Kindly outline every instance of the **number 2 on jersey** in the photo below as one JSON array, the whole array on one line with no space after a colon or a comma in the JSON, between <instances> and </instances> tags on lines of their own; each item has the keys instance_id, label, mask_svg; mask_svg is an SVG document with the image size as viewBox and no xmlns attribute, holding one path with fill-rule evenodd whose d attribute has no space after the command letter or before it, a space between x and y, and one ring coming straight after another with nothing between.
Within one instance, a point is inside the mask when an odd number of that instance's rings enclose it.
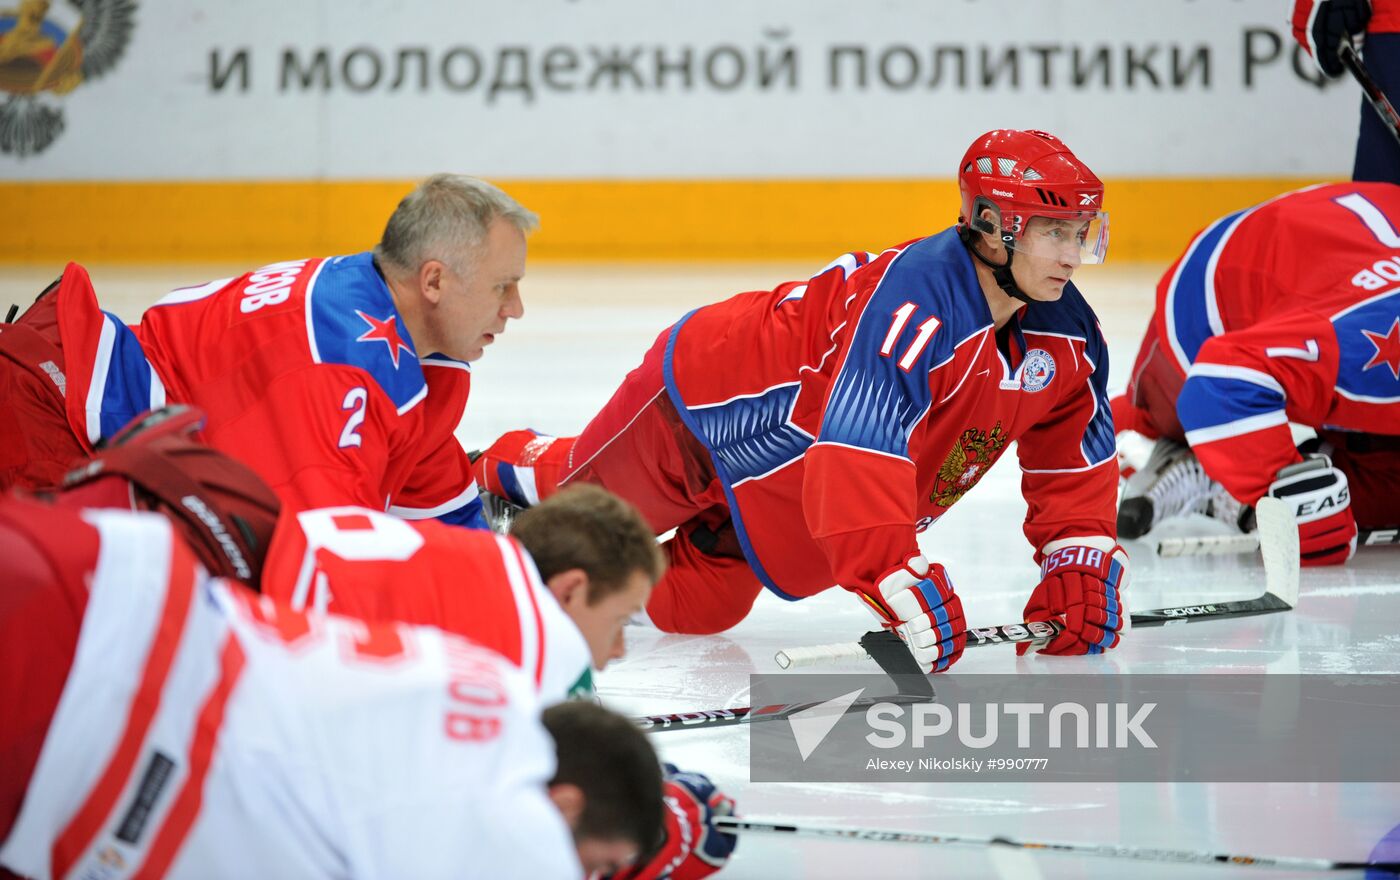
<instances>
[{"instance_id":1,"label":"number 2 on jersey","mask_svg":"<svg viewBox=\"0 0 1400 880\"><path fill-rule=\"evenodd\" d=\"M898 362L899 367L905 372L909 372L928 344L934 333L940 325L940 321L933 315L917 326L917 335ZM881 356L890 357L899 338L907 324L918 308L914 303L906 302L893 313L893 321L880 349Z\"/></svg>"},{"instance_id":2,"label":"number 2 on jersey","mask_svg":"<svg viewBox=\"0 0 1400 880\"><path fill-rule=\"evenodd\" d=\"M368 395L366 388L359 385L350 389L344 399L342 406L342 411L351 411L339 439L339 448L360 447L362 443L362 439L358 431L365 418L365 410L367 405Z\"/></svg>"}]
</instances>

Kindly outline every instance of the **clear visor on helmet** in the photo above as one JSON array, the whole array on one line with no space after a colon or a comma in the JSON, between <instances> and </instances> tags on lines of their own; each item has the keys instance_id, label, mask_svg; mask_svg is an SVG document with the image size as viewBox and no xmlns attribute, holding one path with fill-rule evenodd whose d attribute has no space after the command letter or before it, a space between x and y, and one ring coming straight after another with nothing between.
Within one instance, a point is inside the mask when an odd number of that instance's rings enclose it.
<instances>
[{"instance_id":1,"label":"clear visor on helmet","mask_svg":"<svg viewBox=\"0 0 1400 880\"><path fill-rule=\"evenodd\" d=\"M1107 254L1109 225L1107 212L1096 212L1091 214L1078 213L1062 216L1040 215L1018 218L1019 234L1005 241L1013 249L1024 254L1052 259L1067 263L1102 264Z\"/></svg>"}]
</instances>

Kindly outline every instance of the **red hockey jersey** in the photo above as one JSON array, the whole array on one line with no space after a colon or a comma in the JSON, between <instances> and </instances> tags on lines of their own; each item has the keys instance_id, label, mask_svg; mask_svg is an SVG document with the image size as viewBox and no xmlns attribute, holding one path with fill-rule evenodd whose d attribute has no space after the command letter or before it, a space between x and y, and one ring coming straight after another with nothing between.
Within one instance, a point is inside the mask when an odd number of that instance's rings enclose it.
<instances>
[{"instance_id":1,"label":"red hockey jersey","mask_svg":"<svg viewBox=\"0 0 1400 880\"><path fill-rule=\"evenodd\" d=\"M765 586L791 600L837 585L870 587L880 574L918 549L915 528L936 520L974 486L1015 440L1029 509L1025 532L1037 554L1050 541L1071 536L1114 535L1117 471L1111 415L1106 397L1107 351L1094 314L1072 284L1055 303L1039 303L1022 309L1003 330L1001 346L970 256L953 229L876 254L847 254L809 281L741 295L691 313L671 330L663 362L667 389L685 423L711 452L748 562Z\"/></svg>"},{"instance_id":2,"label":"red hockey jersey","mask_svg":"<svg viewBox=\"0 0 1400 880\"><path fill-rule=\"evenodd\" d=\"M471 467L453 434L465 405L470 383L469 365L441 355L418 358L389 290L368 252L351 256L279 262L240 277L173 291L147 311L134 329L99 309L85 274L75 265L66 273L59 319L69 366L68 409L73 431L93 443L112 434L136 414L167 402L193 403L208 414L203 440L251 466L292 510L354 503L411 518L437 517L453 523L484 527Z\"/></svg>"},{"instance_id":3,"label":"red hockey jersey","mask_svg":"<svg viewBox=\"0 0 1400 880\"><path fill-rule=\"evenodd\" d=\"M1280 468L1300 460L1287 423L1372 434L1400 435L1400 186L1383 183L1346 183L1308 188L1223 217L1198 234L1159 284L1154 322L1157 338L1165 341L1186 379L1177 401L1177 414L1189 443L1209 472L1243 503L1255 503Z\"/></svg>"},{"instance_id":4,"label":"red hockey jersey","mask_svg":"<svg viewBox=\"0 0 1400 880\"><path fill-rule=\"evenodd\" d=\"M514 540L485 531L455 528L432 522L408 522L370 509L345 507L304 511L281 519L269 551L262 580L262 592L299 610L326 611L373 622L390 621L432 626L466 637L505 656L532 678L546 705L591 688L589 649L581 633L542 582L532 559Z\"/></svg>"}]
</instances>

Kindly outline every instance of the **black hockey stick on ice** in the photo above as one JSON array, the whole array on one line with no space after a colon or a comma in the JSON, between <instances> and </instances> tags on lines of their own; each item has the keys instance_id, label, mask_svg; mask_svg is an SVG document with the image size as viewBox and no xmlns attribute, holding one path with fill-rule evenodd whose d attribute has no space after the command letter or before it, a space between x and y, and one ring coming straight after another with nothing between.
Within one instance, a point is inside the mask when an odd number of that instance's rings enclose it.
<instances>
[{"instance_id":1,"label":"black hockey stick on ice","mask_svg":"<svg viewBox=\"0 0 1400 880\"><path fill-rule=\"evenodd\" d=\"M1256 508L1259 542L1266 580L1266 592L1259 597L1241 601L1205 603L1130 613L1133 628L1158 626L1288 611L1296 605L1299 591L1299 541L1297 527L1288 506L1277 498L1262 498ZM892 632L870 633L860 644L844 643L787 649L777 653L774 660L784 669L862 659L873 656L867 645L878 637L882 642L903 645ZM1063 628L1058 622L1052 621L967 630L967 647L1026 642L1036 646L1047 642Z\"/></svg>"},{"instance_id":2,"label":"black hockey stick on ice","mask_svg":"<svg viewBox=\"0 0 1400 880\"><path fill-rule=\"evenodd\" d=\"M780 704L762 707L744 707L636 717L631 720L647 732L731 726L786 719L805 710L824 705L830 701L812 701L802 703ZM895 694L891 696L855 699L842 714L859 712L882 703L906 705L931 701L931 694Z\"/></svg>"},{"instance_id":3,"label":"black hockey stick on ice","mask_svg":"<svg viewBox=\"0 0 1400 880\"><path fill-rule=\"evenodd\" d=\"M1260 543L1258 534L1248 534L1163 538L1157 542L1156 551L1159 556L1166 557L1243 554L1254 552L1259 549ZM1358 547L1400 546L1400 528L1358 529Z\"/></svg>"},{"instance_id":4,"label":"black hockey stick on ice","mask_svg":"<svg viewBox=\"0 0 1400 880\"><path fill-rule=\"evenodd\" d=\"M879 842L974 847L998 846L1026 850L1177 864L1215 865L1301 871L1347 871L1376 870L1393 874L1400 873L1400 862L1339 861L1319 858L1278 857L1100 844L1031 841L1021 841L999 836L995 837L857 828L806 826L724 816L712 818L713 826L729 833L772 833L814 838L833 838Z\"/></svg>"},{"instance_id":5,"label":"black hockey stick on ice","mask_svg":"<svg viewBox=\"0 0 1400 880\"><path fill-rule=\"evenodd\" d=\"M902 705L932 701L935 697L932 685L898 637L886 632L871 632L862 637L858 646L862 657L872 658L894 682L899 691L893 696L857 699L848 706L843 714L856 712L881 703L892 703ZM829 700L801 703L693 712L633 718L634 722L645 730L654 731L735 725L771 720L782 720L809 709L825 705Z\"/></svg>"},{"instance_id":6,"label":"black hockey stick on ice","mask_svg":"<svg viewBox=\"0 0 1400 880\"><path fill-rule=\"evenodd\" d=\"M1338 48L1338 56L1362 88L1364 95L1379 117L1382 122L1400 144L1400 116L1379 86L1369 74L1349 37L1343 37Z\"/></svg>"}]
</instances>

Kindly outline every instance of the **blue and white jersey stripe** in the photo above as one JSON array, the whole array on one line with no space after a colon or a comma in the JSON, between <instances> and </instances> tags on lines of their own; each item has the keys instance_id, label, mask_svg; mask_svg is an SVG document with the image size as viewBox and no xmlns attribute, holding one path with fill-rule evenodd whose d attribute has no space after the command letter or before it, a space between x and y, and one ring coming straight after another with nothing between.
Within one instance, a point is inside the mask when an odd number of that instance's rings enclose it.
<instances>
[{"instance_id":1,"label":"blue and white jersey stripe","mask_svg":"<svg viewBox=\"0 0 1400 880\"><path fill-rule=\"evenodd\" d=\"M388 506L387 512L404 519L411 520L436 519L447 524L489 530L482 508L482 502L474 480L462 493L450 500L431 508L418 508L402 506Z\"/></svg>"},{"instance_id":2,"label":"blue and white jersey stripe","mask_svg":"<svg viewBox=\"0 0 1400 880\"><path fill-rule=\"evenodd\" d=\"M1223 217L1207 228L1191 245L1178 266L1167 291L1165 314L1169 347L1182 370L1186 371L1207 339L1223 332L1216 294L1214 276L1220 256L1236 228L1256 208L1250 208Z\"/></svg>"},{"instance_id":3,"label":"blue and white jersey stripe","mask_svg":"<svg viewBox=\"0 0 1400 880\"><path fill-rule=\"evenodd\" d=\"M104 318L96 353L85 407L87 439L93 443L111 437L134 418L147 410L164 406L166 402L165 388L132 331L112 313L103 311Z\"/></svg>"},{"instance_id":4,"label":"blue and white jersey stripe","mask_svg":"<svg viewBox=\"0 0 1400 880\"><path fill-rule=\"evenodd\" d=\"M1250 368L1199 362L1191 366L1177 402L1177 411L1188 442L1194 445L1241 435L1287 423L1285 390L1273 376Z\"/></svg>"},{"instance_id":5,"label":"blue and white jersey stripe","mask_svg":"<svg viewBox=\"0 0 1400 880\"><path fill-rule=\"evenodd\" d=\"M689 412L703 433L701 439L723 463L734 485L770 473L800 457L812 442L811 436L790 422L801 383L794 382L767 389L757 394L741 396L718 404L692 406Z\"/></svg>"}]
</instances>

